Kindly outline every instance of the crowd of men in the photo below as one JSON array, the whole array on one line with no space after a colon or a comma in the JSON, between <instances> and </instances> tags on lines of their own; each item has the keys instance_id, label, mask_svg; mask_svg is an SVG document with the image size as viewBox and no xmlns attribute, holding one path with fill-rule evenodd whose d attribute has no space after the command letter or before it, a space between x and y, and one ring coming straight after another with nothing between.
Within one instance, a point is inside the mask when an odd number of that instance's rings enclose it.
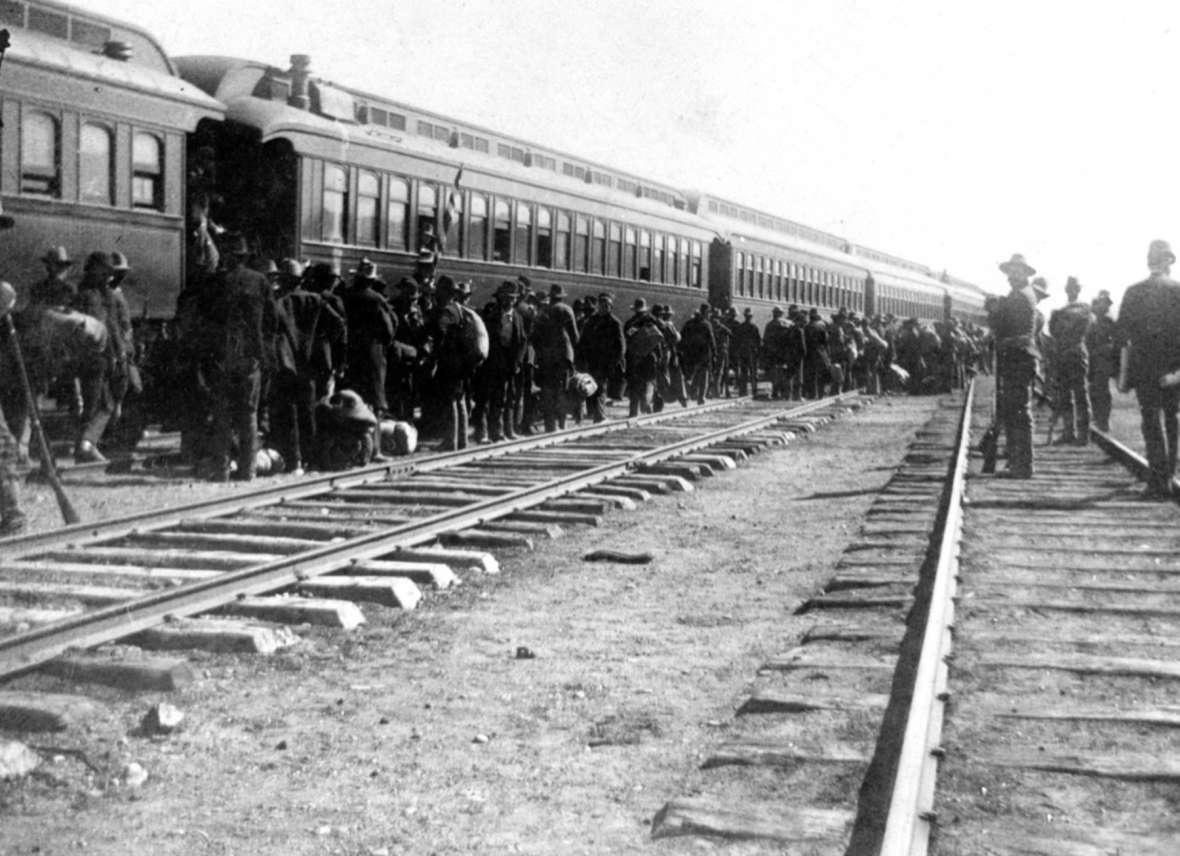
<instances>
[{"instance_id":1,"label":"crowd of men","mask_svg":"<svg viewBox=\"0 0 1180 856\"><path fill-rule=\"evenodd\" d=\"M1065 287L1067 303L1046 317L1036 305L1050 295L1046 280L1018 253L998 266L1008 279L1011 293L1001 298L990 298L987 307L997 363L997 424L1006 434L1008 464L999 477L1025 479L1034 477L1032 401L1038 396L1052 407L1051 432L1060 421L1063 430L1053 443L1085 445L1091 441L1091 425L1104 432L1110 430L1111 381L1117 378L1120 391L1136 390L1150 471L1144 495L1149 499L1171 499L1177 452L1177 407L1180 402L1180 338L1174 334L1180 327L1180 285L1168 276L1175 257L1167 241L1152 241L1146 257L1151 276L1126 290L1116 323L1109 313L1113 303L1109 291L1102 290L1088 303L1081 299L1081 285L1075 277L1068 277Z\"/></svg>"},{"instance_id":2,"label":"crowd of men","mask_svg":"<svg viewBox=\"0 0 1180 856\"><path fill-rule=\"evenodd\" d=\"M982 330L954 319L932 325L888 315L871 318L842 308L825 320L816 308L776 307L761 327L750 310L723 309L704 303L680 324L672 306L636 299L627 318L616 314L613 295L605 293L569 301L561 284L537 291L526 276L503 282L484 307L468 307L472 285L437 272L438 252L423 248L414 274L388 286L374 263L364 259L346 280L327 264L259 258L241 234L226 233L213 245L208 264L190 269L172 322L146 342L137 342L121 283L131 267L122 253L97 251L87 257L75 282L75 263L64 246L53 248L41 258L47 275L31 286L18 322L35 393L67 401L78 425L73 449L77 462L97 462L130 394L180 429L182 455L210 480L253 479L262 446L275 450L288 467L337 468L341 460L325 437L326 411L358 405L376 421L413 422L445 450L563 428L569 419L602 421L609 401L627 401L632 416L737 393L798 400L862 386L874 391L938 392L959 386L969 370L981 363L986 346ZM27 403L8 371L0 383L0 403L16 438L27 437Z\"/></svg>"}]
</instances>

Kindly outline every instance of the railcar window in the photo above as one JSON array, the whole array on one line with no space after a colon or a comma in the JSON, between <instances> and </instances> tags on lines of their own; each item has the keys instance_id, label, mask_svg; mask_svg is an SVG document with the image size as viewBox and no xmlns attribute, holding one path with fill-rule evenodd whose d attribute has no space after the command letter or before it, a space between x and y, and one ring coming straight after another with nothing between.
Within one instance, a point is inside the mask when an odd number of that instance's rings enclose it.
<instances>
[{"instance_id":1,"label":"railcar window","mask_svg":"<svg viewBox=\"0 0 1180 856\"><path fill-rule=\"evenodd\" d=\"M101 49L111 38L111 32L110 28L87 22L74 18L71 23L71 41L95 49Z\"/></svg>"},{"instance_id":2,"label":"railcar window","mask_svg":"<svg viewBox=\"0 0 1180 856\"><path fill-rule=\"evenodd\" d=\"M438 195L434 186L426 183L418 183L418 194L417 220L416 224L418 237L420 247L424 244L426 235L431 232L437 235L437 217Z\"/></svg>"},{"instance_id":3,"label":"railcar window","mask_svg":"<svg viewBox=\"0 0 1180 856\"><path fill-rule=\"evenodd\" d=\"M639 235L639 255L637 263L638 268L637 275L638 279L645 281L652 281L651 256L651 247L652 237L650 232L646 231L641 231Z\"/></svg>"},{"instance_id":4,"label":"railcar window","mask_svg":"<svg viewBox=\"0 0 1180 856\"><path fill-rule=\"evenodd\" d=\"M692 285L691 274L688 262L690 249L688 238L681 238L679 241L679 259L678 266L680 273L680 283L686 285Z\"/></svg>"},{"instance_id":5,"label":"railcar window","mask_svg":"<svg viewBox=\"0 0 1180 856\"><path fill-rule=\"evenodd\" d=\"M60 198L60 137L58 120L45 113L34 112L25 115L23 120L21 142L21 193L27 195Z\"/></svg>"},{"instance_id":6,"label":"railcar window","mask_svg":"<svg viewBox=\"0 0 1180 856\"><path fill-rule=\"evenodd\" d=\"M622 241L622 228L617 224L612 223L609 228L609 242L607 247L606 276L620 276L619 264L621 255Z\"/></svg>"},{"instance_id":7,"label":"railcar window","mask_svg":"<svg viewBox=\"0 0 1180 856\"><path fill-rule=\"evenodd\" d=\"M33 6L28 9L28 28L57 38L68 39L68 16Z\"/></svg>"},{"instance_id":8,"label":"railcar window","mask_svg":"<svg viewBox=\"0 0 1180 856\"><path fill-rule=\"evenodd\" d=\"M361 170L358 176L357 194L358 196L356 222L356 243L366 245L375 246L379 243L380 231L379 213L380 189L378 175Z\"/></svg>"},{"instance_id":9,"label":"railcar window","mask_svg":"<svg viewBox=\"0 0 1180 856\"><path fill-rule=\"evenodd\" d=\"M570 266L570 216L563 212L557 212L556 237L554 247L554 267L563 270L568 270Z\"/></svg>"},{"instance_id":10,"label":"railcar window","mask_svg":"<svg viewBox=\"0 0 1180 856\"><path fill-rule=\"evenodd\" d=\"M326 241L343 242L346 234L346 214L348 207L347 173L344 168L330 164L325 166L322 215L321 238Z\"/></svg>"},{"instance_id":11,"label":"railcar window","mask_svg":"<svg viewBox=\"0 0 1180 856\"><path fill-rule=\"evenodd\" d=\"M537 242L537 265L546 268L553 267L552 215L550 209L543 207L538 207L536 220Z\"/></svg>"},{"instance_id":12,"label":"railcar window","mask_svg":"<svg viewBox=\"0 0 1180 856\"><path fill-rule=\"evenodd\" d=\"M445 237L445 246L453 249L453 255L463 255L463 248L461 238L463 220L464 194L462 190L453 188L447 194L447 205L449 210L453 205L453 216L448 224L445 217L442 225L447 226Z\"/></svg>"},{"instance_id":13,"label":"railcar window","mask_svg":"<svg viewBox=\"0 0 1180 856\"><path fill-rule=\"evenodd\" d=\"M434 128L433 138L437 141L440 141L445 143L449 143L451 135L447 128L437 124Z\"/></svg>"},{"instance_id":14,"label":"railcar window","mask_svg":"<svg viewBox=\"0 0 1180 856\"><path fill-rule=\"evenodd\" d=\"M417 131L418 135L424 136L429 138L433 138L433 127L432 123L419 120L417 123Z\"/></svg>"},{"instance_id":15,"label":"railcar window","mask_svg":"<svg viewBox=\"0 0 1180 856\"><path fill-rule=\"evenodd\" d=\"M766 261L765 257L759 256L757 260L757 294L759 298L764 298L767 296L765 287L766 279Z\"/></svg>"},{"instance_id":16,"label":"railcar window","mask_svg":"<svg viewBox=\"0 0 1180 856\"><path fill-rule=\"evenodd\" d=\"M510 257L511 245L511 209L509 203L503 200L496 200L494 207L493 238L493 261L508 262Z\"/></svg>"},{"instance_id":17,"label":"railcar window","mask_svg":"<svg viewBox=\"0 0 1180 856\"><path fill-rule=\"evenodd\" d=\"M484 195L472 194L470 201L468 248L469 257L482 260L487 258L487 199Z\"/></svg>"},{"instance_id":18,"label":"railcar window","mask_svg":"<svg viewBox=\"0 0 1180 856\"><path fill-rule=\"evenodd\" d=\"M389 182L389 197L387 213L388 245L391 249L407 250L408 240L407 228L409 219L409 183L399 178L391 178Z\"/></svg>"},{"instance_id":19,"label":"railcar window","mask_svg":"<svg viewBox=\"0 0 1180 856\"><path fill-rule=\"evenodd\" d=\"M589 264L591 273L603 275L603 267L606 248L606 226L601 220L594 220L592 227L592 239L590 247L590 257Z\"/></svg>"},{"instance_id":20,"label":"railcar window","mask_svg":"<svg viewBox=\"0 0 1180 856\"><path fill-rule=\"evenodd\" d=\"M691 250L692 254L692 261L690 285L698 289L702 287L702 272L703 250L701 242L697 241L693 241Z\"/></svg>"},{"instance_id":21,"label":"railcar window","mask_svg":"<svg viewBox=\"0 0 1180 856\"><path fill-rule=\"evenodd\" d=\"M132 183L132 207L147 209L164 210L164 185L163 144L159 138L151 134L139 132L134 135L132 143L133 166Z\"/></svg>"},{"instance_id":22,"label":"railcar window","mask_svg":"<svg viewBox=\"0 0 1180 856\"><path fill-rule=\"evenodd\" d=\"M736 264L735 268L736 272L737 293L741 296L745 296L745 277L746 257L744 253L740 252L736 254Z\"/></svg>"},{"instance_id":23,"label":"railcar window","mask_svg":"<svg viewBox=\"0 0 1180 856\"><path fill-rule=\"evenodd\" d=\"M624 246L621 276L625 278L635 279L636 251L636 246L637 236L635 228L627 227L624 233Z\"/></svg>"},{"instance_id":24,"label":"railcar window","mask_svg":"<svg viewBox=\"0 0 1180 856\"><path fill-rule=\"evenodd\" d=\"M83 202L105 205L113 205L113 151L111 130L101 125L86 123L81 128L79 143L79 171L80 197Z\"/></svg>"},{"instance_id":25,"label":"railcar window","mask_svg":"<svg viewBox=\"0 0 1180 856\"><path fill-rule=\"evenodd\" d=\"M19 27L24 27L25 23L25 7L24 3L13 0L0 0L0 23L6 24Z\"/></svg>"},{"instance_id":26,"label":"railcar window","mask_svg":"<svg viewBox=\"0 0 1180 856\"><path fill-rule=\"evenodd\" d=\"M664 264L665 242L665 236L658 234L654 236L653 257L651 269L651 280L657 282L665 282L665 268Z\"/></svg>"},{"instance_id":27,"label":"railcar window","mask_svg":"<svg viewBox=\"0 0 1180 856\"><path fill-rule=\"evenodd\" d=\"M574 249L573 254L574 270L580 272L586 272L589 249L590 226L588 218L577 215L575 225Z\"/></svg>"},{"instance_id":28,"label":"railcar window","mask_svg":"<svg viewBox=\"0 0 1180 856\"><path fill-rule=\"evenodd\" d=\"M532 211L531 206L517 202L516 234L514 260L518 264L529 264L532 232Z\"/></svg>"}]
</instances>

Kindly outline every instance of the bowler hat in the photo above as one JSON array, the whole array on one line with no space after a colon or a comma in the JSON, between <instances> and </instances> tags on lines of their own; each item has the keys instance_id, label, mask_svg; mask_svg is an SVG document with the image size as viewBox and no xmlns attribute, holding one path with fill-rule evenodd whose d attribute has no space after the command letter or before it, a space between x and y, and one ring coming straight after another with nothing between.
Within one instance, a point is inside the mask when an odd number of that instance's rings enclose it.
<instances>
[{"instance_id":1,"label":"bowler hat","mask_svg":"<svg viewBox=\"0 0 1180 856\"><path fill-rule=\"evenodd\" d=\"M710 303L701 303L699 306L699 311L705 314L711 313L712 309Z\"/></svg>"},{"instance_id":2,"label":"bowler hat","mask_svg":"<svg viewBox=\"0 0 1180 856\"><path fill-rule=\"evenodd\" d=\"M645 298L637 298L633 303L632 310L638 312L647 310L647 304Z\"/></svg>"},{"instance_id":3,"label":"bowler hat","mask_svg":"<svg viewBox=\"0 0 1180 856\"><path fill-rule=\"evenodd\" d=\"M1176 257L1171 248L1169 242L1162 240L1153 240L1149 246L1148 255L1149 260L1158 259L1165 255L1168 259L1168 264L1172 264L1176 262Z\"/></svg>"},{"instance_id":4,"label":"bowler hat","mask_svg":"<svg viewBox=\"0 0 1180 856\"><path fill-rule=\"evenodd\" d=\"M503 280L496 291L496 294L507 294L513 296L515 296L517 289L516 283L509 280Z\"/></svg>"},{"instance_id":5,"label":"bowler hat","mask_svg":"<svg viewBox=\"0 0 1180 856\"><path fill-rule=\"evenodd\" d=\"M1036 274L1036 269L1029 265L1022 254L1014 253L1009 260L1000 264L999 268L1003 273L1008 274L1016 270L1018 270L1027 276L1032 276Z\"/></svg>"},{"instance_id":6,"label":"bowler hat","mask_svg":"<svg viewBox=\"0 0 1180 856\"><path fill-rule=\"evenodd\" d=\"M743 317L749 318L753 316L753 310L747 306L743 311ZM775 310L778 310L781 315L782 310L778 307L775 307Z\"/></svg>"},{"instance_id":7,"label":"bowler hat","mask_svg":"<svg viewBox=\"0 0 1180 856\"><path fill-rule=\"evenodd\" d=\"M549 290L549 296L555 298L564 298L566 294L563 286L559 284L555 283L550 285Z\"/></svg>"},{"instance_id":8,"label":"bowler hat","mask_svg":"<svg viewBox=\"0 0 1180 856\"><path fill-rule=\"evenodd\" d=\"M598 302L602 303L606 302L613 303L613 296L609 293L603 292L598 295Z\"/></svg>"},{"instance_id":9,"label":"bowler hat","mask_svg":"<svg viewBox=\"0 0 1180 856\"><path fill-rule=\"evenodd\" d=\"M46 263L64 267L72 266L74 263L69 257L68 253L64 246L56 246L47 251L46 253L40 260Z\"/></svg>"},{"instance_id":10,"label":"bowler hat","mask_svg":"<svg viewBox=\"0 0 1180 856\"><path fill-rule=\"evenodd\" d=\"M110 262L112 270L119 272L129 271L130 267L127 258L122 252L115 251L111 253Z\"/></svg>"},{"instance_id":11,"label":"bowler hat","mask_svg":"<svg viewBox=\"0 0 1180 856\"><path fill-rule=\"evenodd\" d=\"M458 290L455 281L448 275L444 274L439 276L435 283L436 291L440 294L453 294Z\"/></svg>"},{"instance_id":12,"label":"bowler hat","mask_svg":"<svg viewBox=\"0 0 1180 856\"><path fill-rule=\"evenodd\" d=\"M776 317L780 317L785 313L781 307L776 306L772 308L772 316ZM752 310L748 309L746 311L747 317L753 316Z\"/></svg>"}]
</instances>

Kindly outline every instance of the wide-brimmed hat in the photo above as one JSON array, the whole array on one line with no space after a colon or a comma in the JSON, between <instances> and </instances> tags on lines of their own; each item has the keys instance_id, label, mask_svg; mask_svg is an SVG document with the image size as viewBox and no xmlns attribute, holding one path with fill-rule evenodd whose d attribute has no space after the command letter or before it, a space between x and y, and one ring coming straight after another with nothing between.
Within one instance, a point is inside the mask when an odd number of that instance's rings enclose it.
<instances>
[{"instance_id":1,"label":"wide-brimmed hat","mask_svg":"<svg viewBox=\"0 0 1180 856\"><path fill-rule=\"evenodd\" d=\"M1038 300L1043 300L1049 296L1049 292L1047 282L1044 277L1037 277L1031 281L1032 288Z\"/></svg>"},{"instance_id":2,"label":"wide-brimmed hat","mask_svg":"<svg viewBox=\"0 0 1180 856\"><path fill-rule=\"evenodd\" d=\"M1166 255L1169 259L1168 263L1172 264L1176 262L1176 257L1172 250L1169 242L1157 239L1152 241L1149 246L1148 253L1149 260L1155 259Z\"/></svg>"},{"instance_id":3,"label":"wide-brimmed hat","mask_svg":"<svg viewBox=\"0 0 1180 856\"><path fill-rule=\"evenodd\" d=\"M1030 277L1036 274L1036 269L1029 265L1025 258L1022 254L1016 253L1007 261L1000 263L999 268L1003 273L1008 274L1017 270Z\"/></svg>"},{"instance_id":4,"label":"wide-brimmed hat","mask_svg":"<svg viewBox=\"0 0 1180 856\"><path fill-rule=\"evenodd\" d=\"M57 246L48 250L40 260L45 263L65 267L72 266L74 263L70 258L68 253L64 246Z\"/></svg>"},{"instance_id":5,"label":"wide-brimmed hat","mask_svg":"<svg viewBox=\"0 0 1180 856\"><path fill-rule=\"evenodd\" d=\"M435 282L436 291L440 294L454 294L457 290L457 286L453 278L443 273Z\"/></svg>"},{"instance_id":6,"label":"wide-brimmed hat","mask_svg":"<svg viewBox=\"0 0 1180 856\"><path fill-rule=\"evenodd\" d=\"M1113 301L1108 290L1100 290L1097 295L1091 302L1095 304L1100 303L1104 303L1108 306L1113 305Z\"/></svg>"},{"instance_id":7,"label":"wide-brimmed hat","mask_svg":"<svg viewBox=\"0 0 1180 856\"><path fill-rule=\"evenodd\" d=\"M637 298L633 303L632 307L633 311L646 311L648 307L647 306L647 301L643 298Z\"/></svg>"},{"instance_id":8,"label":"wide-brimmed hat","mask_svg":"<svg viewBox=\"0 0 1180 856\"><path fill-rule=\"evenodd\" d=\"M510 280L503 280L495 292L497 295L506 294L511 296L515 296L517 292L517 284Z\"/></svg>"},{"instance_id":9,"label":"wide-brimmed hat","mask_svg":"<svg viewBox=\"0 0 1180 856\"><path fill-rule=\"evenodd\" d=\"M88 256L84 265L84 272L97 271L102 271L110 274L112 270L110 259L107 253L99 251L94 251Z\"/></svg>"},{"instance_id":10,"label":"wide-brimmed hat","mask_svg":"<svg viewBox=\"0 0 1180 856\"><path fill-rule=\"evenodd\" d=\"M110 265L113 271L118 272L125 272L130 270L128 259L122 252L117 251L113 251L110 256Z\"/></svg>"},{"instance_id":11,"label":"wide-brimmed hat","mask_svg":"<svg viewBox=\"0 0 1180 856\"><path fill-rule=\"evenodd\" d=\"M362 258L357 268L350 272L360 279L367 279L374 280L378 278L378 274L377 265L368 258Z\"/></svg>"},{"instance_id":12,"label":"wide-brimmed hat","mask_svg":"<svg viewBox=\"0 0 1180 856\"><path fill-rule=\"evenodd\" d=\"M280 273L282 276L294 279L298 279L302 277L304 273L304 266L297 260L289 258L284 258L278 265Z\"/></svg>"},{"instance_id":13,"label":"wide-brimmed hat","mask_svg":"<svg viewBox=\"0 0 1180 856\"><path fill-rule=\"evenodd\" d=\"M548 293L551 298L564 298L566 294L564 287L559 284L555 283L550 285Z\"/></svg>"}]
</instances>

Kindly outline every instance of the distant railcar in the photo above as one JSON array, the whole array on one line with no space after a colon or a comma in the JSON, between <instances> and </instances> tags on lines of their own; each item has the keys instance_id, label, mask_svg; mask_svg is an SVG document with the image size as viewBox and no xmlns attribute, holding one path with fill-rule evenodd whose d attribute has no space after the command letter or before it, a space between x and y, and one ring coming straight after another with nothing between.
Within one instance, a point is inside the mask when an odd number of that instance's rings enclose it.
<instances>
[{"instance_id":1,"label":"distant railcar","mask_svg":"<svg viewBox=\"0 0 1180 856\"><path fill-rule=\"evenodd\" d=\"M17 225L3 236L7 277L22 293L45 273L37 261L51 245L63 245L79 262L93 250L123 251L133 266L124 288L135 315L171 316L183 274L185 234L185 154L188 136L202 118L219 119L224 111L219 103L176 75L174 65L153 38L138 27L48 0L21 2L0 2L0 25L11 29L11 45L0 73L0 187L6 212L14 216Z\"/></svg>"},{"instance_id":2,"label":"distant railcar","mask_svg":"<svg viewBox=\"0 0 1180 856\"><path fill-rule=\"evenodd\" d=\"M215 148L223 199L213 219L254 236L262 253L327 262L345 274L364 256L378 263L387 282L412 274L420 248L431 234L444 243L443 271L474 283L473 304L489 298L500 281L526 274L537 288L560 283L572 297L611 291L621 311L635 298L674 305L682 314L707 299L706 280L712 229L687 210L680 193L594 166L566 169L572 162L482 129L441 123L441 117L311 78L305 58L295 56L290 70L220 57L178 57L181 74L227 106L226 121L202 123L192 145Z\"/></svg>"}]
</instances>

